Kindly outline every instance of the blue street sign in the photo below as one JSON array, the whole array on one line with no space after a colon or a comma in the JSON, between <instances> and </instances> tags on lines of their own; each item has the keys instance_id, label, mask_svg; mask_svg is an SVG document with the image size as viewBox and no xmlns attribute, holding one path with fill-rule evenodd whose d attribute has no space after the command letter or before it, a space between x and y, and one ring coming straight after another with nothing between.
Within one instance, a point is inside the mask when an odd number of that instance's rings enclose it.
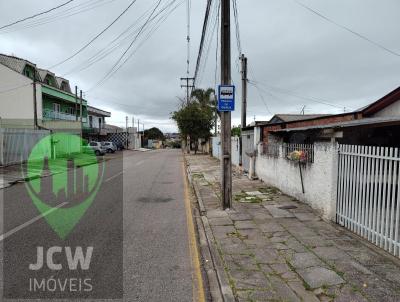
<instances>
[{"instance_id":1,"label":"blue street sign","mask_svg":"<svg viewBox=\"0 0 400 302\"><path fill-rule=\"evenodd\" d=\"M233 111L235 110L235 86L233 85L219 85L218 90L218 111L224 112Z\"/></svg>"}]
</instances>

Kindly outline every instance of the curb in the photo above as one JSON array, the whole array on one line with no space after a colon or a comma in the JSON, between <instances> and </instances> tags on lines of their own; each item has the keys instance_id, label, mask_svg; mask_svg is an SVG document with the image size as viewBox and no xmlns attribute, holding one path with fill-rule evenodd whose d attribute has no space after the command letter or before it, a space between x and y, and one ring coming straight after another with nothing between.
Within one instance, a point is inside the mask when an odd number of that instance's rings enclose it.
<instances>
[{"instance_id":1,"label":"curb","mask_svg":"<svg viewBox=\"0 0 400 302\"><path fill-rule=\"evenodd\" d=\"M196 200L199 206L200 216L195 218L197 228L199 236L200 246L200 250L203 260L204 268L207 274L207 275L212 301L225 302L232 302L236 301L231 288L223 265L223 261L218 251L214 238L206 213L205 207L197 186L193 181L191 171L185 156L184 154L184 159L186 167L186 171L189 182L195 194Z\"/></svg>"}]
</instances>

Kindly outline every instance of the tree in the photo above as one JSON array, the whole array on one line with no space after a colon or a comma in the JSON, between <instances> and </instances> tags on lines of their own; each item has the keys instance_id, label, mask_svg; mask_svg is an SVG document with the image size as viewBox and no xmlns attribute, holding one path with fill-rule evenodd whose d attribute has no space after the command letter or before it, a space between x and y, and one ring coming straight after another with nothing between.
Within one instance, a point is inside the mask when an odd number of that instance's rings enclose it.
<instances>
[{"instance_id":1,"label":"tree","mask_svg":"<svg viewBox=\"0 0 400 302\"><path fill-rule=\"evenodd\" d=\"M201 138L207 139L211 136L210 132L214 124L214 109L209 97L213 91L211 88L205 91L200 89L197 89L192 92L192 100L189 104L183 105L181 109L172 113L171 117L177 124L183 139L189 136L191 141L195 143L195 153L197 153L198 147L198 140Z\"/></svg>"},{"instance_id":2,"label":"tree","mask_svg":"<svg viewBox=\"0 0 400 302\"><path fill-rule=\"evenodd\" d=\"M144 137L147 139L155 140L159 140L164 141L165 139L165 137L162 131L159 129L155 127L148 129L144 131Z\"/></svg>"},{"instance_id":3,"label":"tree","mask_svg":"<svg viewBox=\"0 0 400 302\"><path fill-rule=\"evenodd\" d=\"M239 126L236 127L235 125L231 130L231 136L236 136L240 137L241 135L241 127Z\"/></svg>"}]
</instances>

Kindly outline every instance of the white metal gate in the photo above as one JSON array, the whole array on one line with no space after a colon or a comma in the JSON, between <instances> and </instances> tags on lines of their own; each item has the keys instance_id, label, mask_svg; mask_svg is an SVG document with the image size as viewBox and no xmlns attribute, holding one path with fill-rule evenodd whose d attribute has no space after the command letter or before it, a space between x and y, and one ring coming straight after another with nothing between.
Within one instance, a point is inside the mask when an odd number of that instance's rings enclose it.
<instances>
[{"instance_id":1,"label":"white metal gate","mask_svg":"<svg viewBox=\"0 0 400 302\"><path fill-rule=\"evenodd\" d=\"M337 205L337 223L347 228L396 256L400 256L399 221L400 217L400 209L398 200L400 196L400 154L398 148L377 147L345 145L339 145Z\"/></svg>"}]
</instances>

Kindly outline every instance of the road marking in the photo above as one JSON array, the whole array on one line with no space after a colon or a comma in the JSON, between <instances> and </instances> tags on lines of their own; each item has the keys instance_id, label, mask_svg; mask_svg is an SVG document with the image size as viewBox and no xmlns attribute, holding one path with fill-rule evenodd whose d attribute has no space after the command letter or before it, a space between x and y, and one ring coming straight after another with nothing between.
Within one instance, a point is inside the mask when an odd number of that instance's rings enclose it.
<instances>
[{"instance_id":1,"label":"road marking","mask_svg":"<svg viewBox=\"0 0 400 302\"><path fill-rule=\"evenodd\" d=\"M0 235L0 242L7 238L8 237L21 230L39 220L50 214L56 210L62 207L67 204L68 204L68 202L64 202L42 214L37 216L26 222L17 227L2 235Z\"/></svg>"},{"instance_id":2,"label":"road marking","mask_svg":"<svg viewBox=\"0 0 400 302\"><path fill-rule=\"evenodd\" d=\"M140 166L142 164L144 164L142 163L146 160L142 160L138 162L134 165L136 166Z\"/></svg>"},{"instance_id":3,"label":"road marking","mask_svg":"<svg viewBox=\"0 0 400 302\"><path fill-rule=\"evenodd\" d=\"M116 174L117 175L112 176L105 180L104 179L104 183L105 183L119 176L125 172L123 171L120 172Z\"/></svg>"},{"instance_id":4,"label":"road marking","mask_svg":"<svg viewBox=\"0 0 400 302\"><path fill-rule=\"evenodd\" d=\"M189 246L190 254L192 262L192 266L194 270L192 273L194 283L193 288L193 301L200 302L205 302L204 288L203 283L202 275L200 267L199 253L198 249L197 242L193 220L191 204L189 194L189 190L188 183L183 161L182 166L182 175L184 179L184 199L186 211L189 242Z\"/></svg>"}]
</instances>

